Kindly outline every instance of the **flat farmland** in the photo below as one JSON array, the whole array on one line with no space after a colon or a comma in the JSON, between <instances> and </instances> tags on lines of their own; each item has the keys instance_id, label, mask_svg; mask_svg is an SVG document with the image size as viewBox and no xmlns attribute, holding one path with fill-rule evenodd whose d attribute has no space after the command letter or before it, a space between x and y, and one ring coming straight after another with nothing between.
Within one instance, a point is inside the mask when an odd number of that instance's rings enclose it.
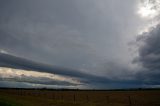
<instances>
[{"instance_id":1,"label":"flat farmland","mask_svg":"<svg viewBox=\"0 0 160 106\"><path fill-rule=\"evenodd\" d=\"M103 91L85 90L42 90L36 89L38 90L30 89L0 89L0 106L160 106L160 90L138 90L116 91Z\"/></svg>"}]
</instances>

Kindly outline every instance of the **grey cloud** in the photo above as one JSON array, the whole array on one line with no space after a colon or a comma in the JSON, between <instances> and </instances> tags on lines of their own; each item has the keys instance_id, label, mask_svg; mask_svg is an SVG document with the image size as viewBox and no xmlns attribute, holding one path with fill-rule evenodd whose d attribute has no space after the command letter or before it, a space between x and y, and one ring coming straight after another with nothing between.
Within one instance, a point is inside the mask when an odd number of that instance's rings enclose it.
<instances>
[{"instance_id":1,"label":"grey cloud","mask_svg":"<svg viewBox=\"0 0 160 106\"><path fill-rule=\"evenodd\" d=\"M160 25L157 25L157 26L150 31L150 32L142 34L141 36L144 36L143 41L142 40L143 44L139 49L139 57L138 61L141 62L144 67L150 70L154 70L153 71L158 69L159 71L160 65Z\"/></svg>"},{"instance_id":2,"label":"grey cloud","mask_svg":"<svg viewBox=\"0 0 160 106\"><path fill-rule=\"evenodd\" d=\"M0 81L0 87L4 87L17 88L25 88L34 87L26 83L21 83L23 82L19 83L21 82L9 81Z\"/></svg>"},{"instance_id":3,"label":"grey cloud","mask_svg":"<svg viewBox=\"0 0 160 106\"><path fill-rule=\"evenodd\" d=\"M136 8L137 2L136 0L131 1L127 0L122 1L112 0L99 0L101 1L93 0L32 0L14 0L16 1L1 0L0 7L0 49L7 51L11 55L4 55L0 54L0 65L5 67L9 67L21 69L31 69L36 71L54 73L78 78L85 83L107 87L107 83L110 83L111 86L113 81L116 87L116 81L121 80L126 80L133 79L134 69L131 69L132 66L131 61L133 57L131 56L127 46L128 41L132 39L137 30L137 26L141 26L142 22L134 12ZM128 81L123 83L129 83Z\"/></svg>"},{"instance_id":4,"label":"grey cloud","mask_svg":"<svg viewBox=\"0 0 160 106\"><path fill-rule=\"evenodd\" d=\"M76 70L64 68L60 67L52 66L40 63L39 63L32 61L28 60L18 57L7 54L1 53L0 56L0 66L2 67L6 67L18 69L31 70L42 72L46 72L56 74L67 76L73 77L74 79L74 77L78 79L83 83L85 84L86 82L86 84L90 82L97 82L110 81L108 78L103 77L90 74L84 73L86 72L81 72Z\"/></svg>"},{"instance_id":5,"label":"grey cloud","mask_svg":"<svg viewBox=\"0 0 160 106\"><path fill-rule=\"evenodd\" d=\"M81 85L79 84L75 84L65 81L58 81L51 79L43 77L35 77L29 76L31 77L27 76L23 75L23 76L8 78L0 78L0 81L7 81L18 82L27 83L36 84L51 85L67 86L75 86L76 88L77 85Z\"/></svg>"},{"instance_id":6,"label":"grey cloud","mask_svg":"<svg viewBox=\"0 0 160 106\"><path fill-rule=\"evenodd\" d=\"M128 61L128 57L126 58L128 55L124 42L126 42L125 37L122 33L127 25L126 20L129 21L129 19L124 19L128 16L135 14L131 14L134 7L135 2L130 2L127 0L125 2L129 3L126 5L117 1L111 1L113 2L103 0L99 1L94 0L94 1L89 0L77 1L72 0L64 1L52 1L48 0L44 1L34 1L30 0L24 1L17 0L16 2L11 2L7 1L1 7L4 11L1 12L2 15L1 20L1 35L0 37L4 40L1 43L1 48L5 49L10 52L16 55L26 57L38 61L43 61L44 63L62 66L77 68L83 68L92 67L93 61L98 64L100 60L100 63L105 57L105 60L109 61L116 57L118 61L123 60L126 64ZM126 9L130 4L131 9ZM86 64L86 67L83 67L83 64ZM113 5L117 5L114 8ZM5 40L9 38L9 41ZM116 54L118 50L119 54ZM125 53L127 55L121 55ZM90 73L88 69L86 70ZM122 25L126 24L126 26Z\"/></svg>"},{"instance_id":7,"label":"grey cloud","mask_svg":"<svg viewBox=\"0 0 160 106\"><path fill-rule=\"evenodd\" d=\"M1 52L0 59L0 66L3 67L8 67L18 69L28 70L32 70L42 72L47 72L51 73L56 74L67 76L74 78L80 81L83 87L84 86L90 88L103 89L107 88L110 89L115 87L119 88L130 87L135 85L138 84L137 86L140 86L139 81L136 80L131 78L126 78L126 76L124 76L124 79L120 77L118 77L119 73L113 77L106 76L102 76L90 74L88 74L84 72L80 72L75 70L63 68L59 68L55 66L55 67L39 63L34 62L29 60L25 60L25 59L13 56L6 54L2 54ZM46 85L51 85L68 86L79 86L79 84L75 84L63 81L56 81L49 79L38 77L40 78L29 77L25 77L25 75L21 76L12 78L1 78L1 81L12 81L25 83L42 84L48 86ZM114 68L115 70L114 72L115 74L118 69L118 67L117 66L113 66L116 68ZM112 70L113 69L109 70L112 71ZM132 75L127 75L130 76ZM110 76L110 73L109 74Z\"/></svg>"},{"instance_id":8,"label":"grey cloud","mask_svg":"<svg viewBox=\"0 0 160 106\"><path fill-rule=\"evenodd\" d=\"M139 56L135 59L135 63L136 62L142 65L143 69L139 72L137 74L137 78L139 78L139 80L144 81L144 83L153 85L152 84L158 85L160 84L159 79L160 81L159 75L160 77L160 25L158 25L154 28L153 28L148 32L146 32L141 35L140 36L142 37L138 37L137 42L140 43L141 43L139 47L138 53L139 51Z\"/></svg>"}]
</instances>

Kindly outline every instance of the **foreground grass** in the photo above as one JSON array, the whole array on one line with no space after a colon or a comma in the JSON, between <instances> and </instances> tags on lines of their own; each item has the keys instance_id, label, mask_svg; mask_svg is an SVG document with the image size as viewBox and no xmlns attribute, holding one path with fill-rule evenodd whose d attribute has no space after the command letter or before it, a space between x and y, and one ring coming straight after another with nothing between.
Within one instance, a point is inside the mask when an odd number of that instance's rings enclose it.
<instances>
[{"instance_id":1,"label":"foreground grass","mask_svg":"<svg viewBox=\"0 0 160 106\"><path fill-rule=\"evenodd\" d=\"M25 96L9 95L0 95L0 106L129 106L125 104L113 104L99 103L87 102L89 103L83 102L73 102L56 100L48 99L44 99L37 97Z\"/></svg>"},{"instance_id":2,"label":"foreground grass","mask_svg":"<svg viewBox=\"0 0 160 106\"><path fill-rule=\"evenodd\" d=\"M160 91L112 91L108 92L88 91L73 91L75 92L59 91L54 92L47 91L39 92L41 91L30 90L26 91L14 90L6 91L8 90L4 90L0 92L0 106L160 106Z\"/></svg>"},{"instance_id":3,"label":"foreground grass","mask_svg":"<svg viewBox=\"0 0 160 106\"><path fill-rule=\"evenodd\" d=\"M0 106L22 106L22 105L6 97L0 96Z\"/></svg>"},{"instance_id":4,"label":"foreground grass","mask_svg":"<svg viewBox=\"0 0 160 106\"><path fill-rule=\"evenodd\" d=\"M49 99L45 99L38 97L34 98L36 97L27 96L23 96L11 95L6 94L4 95L0 95L0 106L95 106L99 105L94 103L89 102L89 103L82 102L76 103L78 102L61 101Z\"/></svg>"}]
</instances>

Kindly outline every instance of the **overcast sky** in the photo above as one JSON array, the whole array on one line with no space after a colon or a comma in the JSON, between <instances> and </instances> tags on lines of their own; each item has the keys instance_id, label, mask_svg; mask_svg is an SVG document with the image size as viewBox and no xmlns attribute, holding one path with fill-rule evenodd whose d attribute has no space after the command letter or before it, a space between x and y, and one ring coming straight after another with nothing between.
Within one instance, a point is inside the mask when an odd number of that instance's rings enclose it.
<instances>
[{"instance_id":1,"label":"overcast sky","mask_svg":"<svg viewBox=\"0 0 160 106\"><path fill-rule=\"evenodd\" d=\"M0 0L0 80L0 86L15 87L48 87L59 88L63 87L70 88L100 88L104 89L117 88L144 87L160 87L160 29L160 0L11 0ZM25 64L25 68L20 64L23 60L28 61L27 64L32 64L32 68ZM13 60L22 61L15 63L9 59ZM53 67L49 69L43 67L48 67ZM41 68L37 68L42 64ZM10 56L14 59L9 58Z\"/></svg>"}]
</instances>

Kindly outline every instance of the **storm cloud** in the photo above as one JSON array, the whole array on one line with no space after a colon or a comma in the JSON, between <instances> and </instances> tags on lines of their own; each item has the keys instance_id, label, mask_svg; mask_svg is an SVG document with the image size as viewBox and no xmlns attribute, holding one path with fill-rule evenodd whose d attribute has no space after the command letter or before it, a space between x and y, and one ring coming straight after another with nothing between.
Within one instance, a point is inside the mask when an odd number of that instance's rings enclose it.
<instances>
[{"instance_id":1,"label":"storm cloud","mask_svg":"<svg viewBox=\"0 0 160 106\"><path fill-rule=\"evenodd\" d=\"M139 15L138 11L145 8L140 6L146 6L146 2L137 0L126 0L122 1L112 0L59 0L16 0L12 1L6 0L0 0L0 65L2 68L11 68L17 70L18 73L20 69L23 72L28 71L32 71L40 73L45 73L58 75L80 81L81 84L89 88L114 88L137 87L143 86L145 78L138 76L146 76L143 74L152 75L157 75L154 73L159 73L158 68L159 68L158 41L159 25L151 31L142 34L137 34L140 32L144 32L145 27L150 23L156 21L152 20L148 17L143 18ZM7 77L2 85L7 85L12 80L18 83L21 82L28 87L27 83L35 83L43 85L56 85L57 82L58 86L74 85L70 82L56 81L41 77L36 79L32 76L35 81L28 80L31 78L24 75L25 81L23 78L17 80L18 75L11 79ZM134 48L127 44L136 39L137 35L142 37L144 41L136 41L139 42L143 42L141 46L137 46L138 50L135 54ZM160 81L155 82L150 81L150 85L157 83ZM160 14L155 14L157 20ZM133 64L133 61L137 55L139 55ZM141 15L145 15L143 11L140 11ZM158 4L154 10L159 9ZM146 77L150 79L154 77ZM153 1L152 4L156 4ZM140 5L141 3L145 5Z\"/></svg>"},{"instance_id":2,"label":"storm cloud","mask_svg":"<svg viewBox=\"0 0 160 106\"><path fill-rule=\"evenodd\" d=\"M140 42L142 42L143 43L141 47L139 49L139 56L140 56L139 60L145 68L155 71L153 70L159 70L160 66L160 25L158 25L154 28L152 28L150 32L142 33L144 34L140 35L144 37L140 40L144 40Z\"/></svg>"},{"instance_id":3,"label":"storm cloud","mask_svg":"<svg viewBox=\"0 0 160 106\"><path fill-rule=\"evenodd\" d=\"M139 37L137 39L137 43L140 43L140 45L138 49L139 56L135 59L135 61L142 65L143 69L142 73L141 71L140 74L140 75L145 82L145 83L152 84L160 84L159 80L160 80L159 78L160 74L160 25L158 25L149 29L151 30L148 32L144 32L143 34L139 35Z\"/></svg>"},{"instance_id":4,"label":"storm cloud","mask_svg":"<svg viewBox=\"0 0 160 106\"><path fill-rule=\"evenodd\" d=\"M73 86L75 87L80 85L87 87L92 86L89 84L93 83L93 85L97 83L97 84L101 83L103 84L107 82L113 82L110 79L96 75L90 74L84 73L86 72L81 72L77 70L69 69L60 67L45 65L47 64L37 63L33 61L27 60L26 59L10 55L3 51L1 51L0 56L0 67L1 65L0 74L0 81L10 81L27 83L42 84L47 86L50 85L69 86Z\"/></svg>"}]
</instances>

